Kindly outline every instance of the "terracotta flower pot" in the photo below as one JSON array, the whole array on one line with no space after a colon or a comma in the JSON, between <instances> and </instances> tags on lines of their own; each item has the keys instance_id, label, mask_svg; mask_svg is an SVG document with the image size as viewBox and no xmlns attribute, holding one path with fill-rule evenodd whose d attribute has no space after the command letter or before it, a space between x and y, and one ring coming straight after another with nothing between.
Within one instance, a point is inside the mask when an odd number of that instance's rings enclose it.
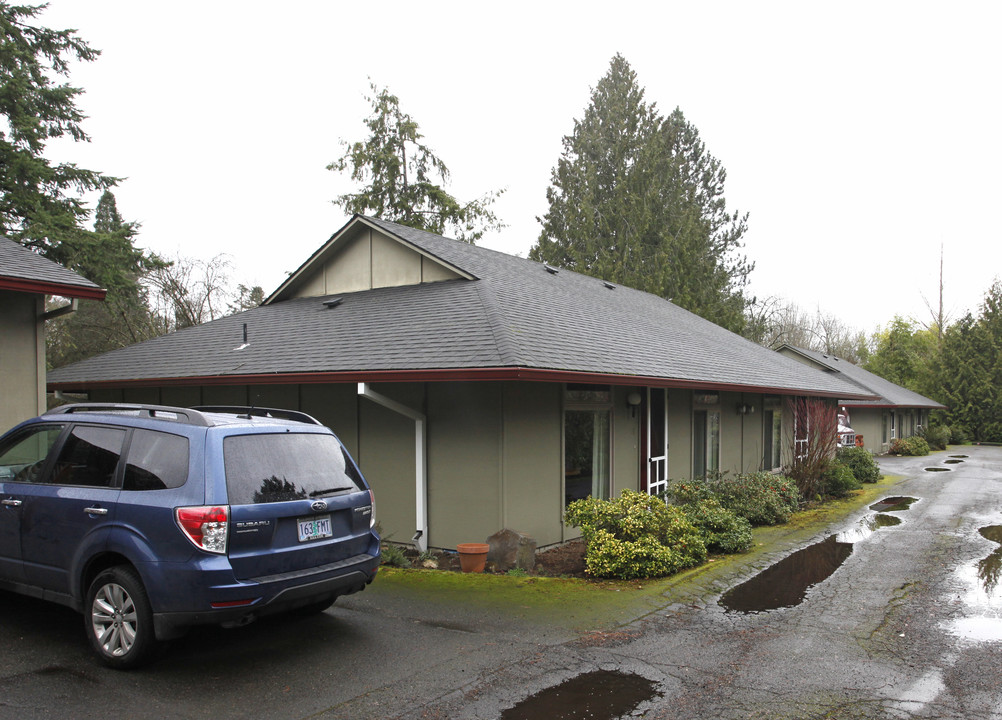
<instances>
[{"instance_id":1,"label":"terracotta flower pot","mask_svg":"<svg viewBox=\"0 0 1002 720\"><path fill-rule=\"evenodd\" d=\"M459 554L462 571L468 573L480 573L484 571L487 556L489 549L489 545L485 543L465 543L457 545L457 550Z\"/></svg>"}]
</instances>

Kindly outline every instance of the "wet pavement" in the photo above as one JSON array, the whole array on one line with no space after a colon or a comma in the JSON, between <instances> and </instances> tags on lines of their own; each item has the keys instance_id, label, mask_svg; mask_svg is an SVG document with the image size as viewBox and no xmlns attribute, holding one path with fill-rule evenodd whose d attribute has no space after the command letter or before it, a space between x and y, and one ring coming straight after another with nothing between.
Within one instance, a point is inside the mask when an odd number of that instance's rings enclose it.
<instances>
[{"instance_id":1,"label":"wet pavement","mask_svg":"<svg viewBox=\"0 0 1002 720\"><path fill-rule=\"evenodd\" d=\"M1002 719L1002 447L964 447L921 458L881 458L882 470L893 478L870 490L867 499L841 505L828 523L756 530L756 545L749 554L719 559L669 580L604 588L600 615L579 598L542 611L531 603L465 602L461 591L378 581L368 591L342 599L321 616L294 622L262 622L236 630L204 629L181 640L153 667L128 674L97 666L82 634L80 616L62 607L0 592L0 718L241 718L248 717L374 720L489 720L770 718L949 718ZM792 589L789 599L774 600L774 588Z\"/></svg>"},{"instance_id":2,"label":"wet pavement","mask_svg":"<svg viewBox=\"0 0 1002 720\"><path fill-rule=\"evenodd\" d=\"M516 718L550 720L556 716L546 691L565 689L594 673L616 673L650 681L650 697L636 705L632 698L611 712L566 716L604 718L1002 718L1002 591L999 587L1002 538L1002 448L971 447L963 458L938 453L922 458L882 458L882 472L900 477L883 497L798 547L778 549L744 567L739 563L709 579L696 578L689 588L672 587L665 605L612 633L551 646L526 659L499 667L421 707L404 710L394 717L476 719ZM925 468L942 466L947 459L964 461L950 464L946 473L928 473ZM781 600L773 600L789 585L797 587Z\"/></svg>"}]
</instances>

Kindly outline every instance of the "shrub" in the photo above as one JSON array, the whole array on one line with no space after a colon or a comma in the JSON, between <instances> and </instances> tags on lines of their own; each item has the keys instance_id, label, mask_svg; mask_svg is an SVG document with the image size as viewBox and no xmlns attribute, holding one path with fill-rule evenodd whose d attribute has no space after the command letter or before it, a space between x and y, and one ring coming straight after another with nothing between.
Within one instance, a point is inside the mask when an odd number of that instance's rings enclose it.
<instances>
[{"instance_id":1,"label":"shrub","mask_svg":"<svg viewBox=\"0 0 1002 720\"><path fill-rule=\"evenodd\" d=\"M713 498L714 496L713 484L723 479L719 475L712 480L705 477L689 480L671 481L668 489L663 498L677 505L685 505Z\"/></svg>"},{"instance_id":2,"label":"shrub","mask_svg":"<svg viewBox=\"0 0 1002 720\"><path fill-rule=\"evenodd\" d=\"M686 505L713 498L718 501L720 505L747 520L754 526L780 524L786 522L794 511L799 507L800 495L795 482L787 477L764 472L738 475L733 481L719 474L714 477L671 482L665 497L677 505Z\"/></svg>"},{"instance_id":3,"label":"shrub","mask_svg":"<svg viewBox=\"0 0 1002 720\"><path fill-rule=\"evenodd\" d=\"M955 444L959 445L967 442L969 438L969 435L964 427L960 425L953 425L949 427L950 435L950 444Z\"/></svg>"},{"instance_id":4,"label":"shrub","mask_svg":"<svg viewBox=\"0 0 1002 720\"><path fill-rule=\"evenodd\" d=\"M762 472L738 475L734 480L721 479L713 484L715 495L721 505L747 520L752 526L781 524L788 521L791 515L799 506L799 492L795 483L785 476Z\"/></svg>"},{"instance_id":5,"label":"shrub","mask_svg":"<svg viewBox=\"0 0 1002 720\"><path fill-rule=\"evenodd\" d=\"M930 451L928 443L922 438L918 436L913 436L905 439L897 438L890 444L890 452L894 454L910 456L915 456L928 455Z\"/></svg>"},{"instance_id":6,"label":"shrub","mask_svg":"<svg viewBox=\"0 0 1002 720\"><path fill-rule=\"evenodd\" d=\"M950 428L943 426L937 426L933 427L924 427L921 432L921 437L925 439L931 449L938 450L945 450L950 440Z\"/></svg>"},{"instance_id":7,"label":"shrub","mask_svg":"<svg viewBox=\"0 0 1002 720\"><path fill-rule=\"evenodd\" d=\"M849 468L856 479L862 483L876 483L881 477L880 470L871 453L863 447L844 447L837 450L836 461L843 464Z\"/></svg>"},{"instance_id":8,"label":"shrub","mask_svg":"<svg viewBox=\"0 0 1002 720\"><path fill-rule=\"evenodd\" d=\"M723 507L717 500L711 498L683 505L682 509L688 519L699 531L708 551L729 554L745 552L750 546L752 541L752 528L748 520Z\"/></svg>"},{"instance_id":9,"label":"shrub","mask_svg":"<svg viewBox=\"0 0 1002 720\"><path fill-rule=\"evenodd\" d=\"M381 546L380 553L380 564L395 567L410 567L411 563L406 557L404 551L398 546L383 542Z\"/></svg>"},{"instance_id":10,"label":"shrub","mask_svg":"<svg viewBox=\"0 0 1002 720\"><path fill-rule=\"evenodd\" d=\"M701 563L706 559L706 547L698 531L686 518L681 509L668 505L659 498L625 489L620 497L606 501L590 497L569 503L564 519L568 525L580 527L586 544L585 570L592 576L626 579L664 576Z\"/></svg>"},{"instance_id":11,"label":"shrub","mask_svg":"<svg viewBox=\"0 0 1002 720\"><path fill-rule=\"evenodd\" d=\"M836 461L831 463L822 475L824 491L829 497L838 498L847 496L851 491L861 489L862 485L849 467Z\"/></svg>"}]
</instances>

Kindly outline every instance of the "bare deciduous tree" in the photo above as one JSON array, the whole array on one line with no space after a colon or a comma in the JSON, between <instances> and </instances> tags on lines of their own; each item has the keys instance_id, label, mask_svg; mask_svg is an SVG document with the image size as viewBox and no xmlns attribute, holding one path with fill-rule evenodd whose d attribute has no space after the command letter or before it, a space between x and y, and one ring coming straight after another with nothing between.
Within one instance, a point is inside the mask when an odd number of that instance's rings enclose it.
<instances>
[{"instance_id":1,"label":"bare deciduous tree","mask_svg":"<svg viewBox=\"0 0 1002 720\"><path fill-rule=\"evenodd\" d=\"M747 326L753 330L747 336L761 345L774 349L788 345L833 355L857 364L864 360L868 352L866 333L849 326L835 315L822 313L819 308L812 316L795 304L774 296L756 302L748 317Z\"/></svg>"},{"instance_id":2,"label":"bare deciduous tree","mask_svg":"<svg viewBox=\"0 0 1002 720\"><path fill-rule=\"evenodd\" d=\"M221 254L207 261L177 255L167 265L152 272L146 279L149 289L150 305L154 322L159 325L159 335L210 321L229 313L228 305L231 295L228 285L228 277L232 264L227 256Z\"/></svg>"}]
</instances>

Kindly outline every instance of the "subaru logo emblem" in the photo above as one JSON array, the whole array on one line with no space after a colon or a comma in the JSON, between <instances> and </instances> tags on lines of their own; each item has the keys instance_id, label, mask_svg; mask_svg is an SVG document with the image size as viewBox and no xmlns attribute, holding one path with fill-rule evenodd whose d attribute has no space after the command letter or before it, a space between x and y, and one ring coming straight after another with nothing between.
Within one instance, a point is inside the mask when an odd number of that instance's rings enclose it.
<instances>
[{"instance_id":1,"label":"subaru logo emblem","mask_svg":"<svg viewBox=\"0 0 1002 720\"><path fill-rule=\"evenodd\" d=\"M320 512L327 509L327 503L323 500L315 500L311 505L312 510L316 512Z\"/></svg>"}]
</instances>

